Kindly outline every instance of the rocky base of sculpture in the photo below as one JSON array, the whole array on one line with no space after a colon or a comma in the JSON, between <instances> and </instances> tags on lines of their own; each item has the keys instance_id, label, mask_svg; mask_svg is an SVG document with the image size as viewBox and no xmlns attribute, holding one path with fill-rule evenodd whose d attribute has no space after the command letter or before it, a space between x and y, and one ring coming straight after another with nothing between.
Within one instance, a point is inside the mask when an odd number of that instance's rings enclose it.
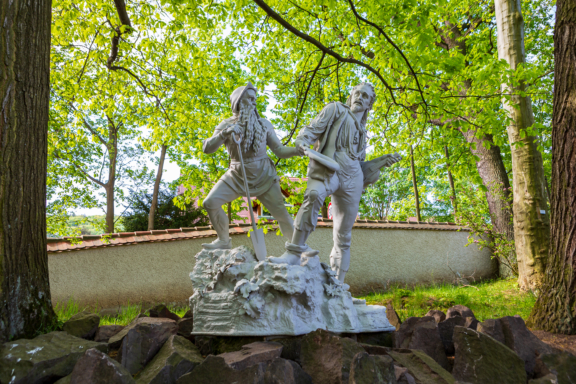
<instances>
[{"instance_id":1,"label":"rocky base of sculpture","mask_svg":"<svg viewBox=\"0 0 576 384\"><path fill-rule=\"evenodd\" d=\"M258 262L252 250L243 246L229 250L204 250L196 255L196 264L190 275L195 293L190 299L190 306L194 315L194 335L264 336L285 335L301 335L320 329L338 333L358 333L391 331L395 329L388 321L385 307L368 305L362 300L353 299L346 284L340 282L327 264L321 263L318 256L302 258L301 265L276 264L265 261Z\"/></svg>"}]
</instances>

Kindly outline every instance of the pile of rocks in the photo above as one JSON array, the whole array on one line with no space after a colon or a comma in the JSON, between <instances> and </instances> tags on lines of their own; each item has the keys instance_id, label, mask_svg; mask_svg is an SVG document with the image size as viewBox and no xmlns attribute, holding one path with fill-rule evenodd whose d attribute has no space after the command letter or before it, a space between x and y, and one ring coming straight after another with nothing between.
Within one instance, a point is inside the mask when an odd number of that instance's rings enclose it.
<instances>
[{"instance_id":1,"label":"pile of rocks","mask_svg":"<svg viewBox=\"0 0 576 384\"><path fill-rule=\"evenodd\" d=\"M126 327L112 325L100 326L98 315L84 312L76 315L64 324L63 331L5 343L0 350L0 383L24 383L155 383L197 384L260 383L265 384L282 383L349 384L380 383L392 384L497 383L507 384L576 383L576 356L557 350L542 342L528 330L520 317L507 317L479 322L468 308L459 305L446 312L431 311L423 318L412 317L401 323L391 306L387 314L390 322L396 326L396 332L363 334L335 334L320 329L302 336L275 337L244 337L192 336L192 315L189 311L182 320L162 305L150 310L150 317L140 316Z\"/></svg>"}]
</instances>

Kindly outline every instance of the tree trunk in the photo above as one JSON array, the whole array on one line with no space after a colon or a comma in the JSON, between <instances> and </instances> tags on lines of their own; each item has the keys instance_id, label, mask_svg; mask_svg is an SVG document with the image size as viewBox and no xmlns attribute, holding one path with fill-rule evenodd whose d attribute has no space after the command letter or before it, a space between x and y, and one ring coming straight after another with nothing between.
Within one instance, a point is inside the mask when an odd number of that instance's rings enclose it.
<instances>
[{"instance_id":1,"label":"tree trunk","mask_svg":"<svg viewBox=\"0 0 576 384\"><path fill-rule=\"evenodd\" d=\"M46 189L49 88L51 24L51 0L26 1L3 1L0 5L1 32L0 41L0 95L2 102L0 116L0 342L25 337L30 338L56 324L57 319L51 304L46 237Z\"/></svg>"},{"instance_id":2,"label":"tree trunk","mask_svg":"<svg viewBox=\"0 0 576 384\"><path fill-rule=\"evenodd\" d=\"M541 291L528 321L529 326L557 333L576 334L576 154L576 0L557 0L556 21L554 36L555 67L552 140L551 233L551 245Z\"/></svg>"},{"instance_id":3,"label":"tree trunk","mask_svg":"<svg viewBox=\"0 0 576 384\"><path fill-rule=\"evenodd\" d=\"M510 97L509 101L504 98L502 102L511 120L507 128L509 140L511 147L513 179L513 200L515 240L518 263L520 289L533 290L540 287L545 267L549 244L549 219L548 202L546 197L542 156L537 149L537 138L526 134L526 129L533 125L534 121L530 97L515 95ZM525 62L524 41L524 25L521 11L520 0L495 0L497 27L497 40L499 58L507 61L513 71L520 65ZM516 86L503 84L502 89L503 93L508 94L523 92L525 88L522 83Z\"/></svg>"},{"instance_id":4,"label":"tree trunk","mask_svg":"<svg viewBox=\"0 0 576 384\"><path fill-rule=\"evenodd\" d=\"M494 231L504 236L508 242L514 241L513 209L510 199L510 182L503 162L500 148L493 143L491 135L487 135L482 139L478 139L475 131L469 130L466 132L462 132L468 142L474 144L471 149L472 153L481 159L476 163L477 169L485 187L488 188L486 195L490 216ZM499 272L502 277L509 277L514 275L515 271L504 263L500 263ZM512 262L516 260L516 255L509 255L507 262ZM483 145L486 140L489 144L489 150Z\"/></svg>"},{"instance_id":5,"label":"tree trunk","mask_svg":"<svg viewBox=\"0 0 576 384\"><path fill-rule=\"evenodd\" d=\"M108 146L109 154L109 172L108 181L105 187L107 200L106 223L106 229L107 233L114 233L114 224L115 226L114 217L114 200L115 190L114 192L116 174L117 154L117 128L110 121Z\"/></svg>"},{"instance_id":6,"label":"tree trunk","mask_svg":"<svg viewBox=\"0 0 576 384\"><path fill-rule=\"evenodd\" d=\"M452 174L450 168L450 161L449 163L450 158L448 148L447 146L444 146L445 154L447 162L447 171L449 183L452 192L451 201L453 206L454 212L454 217L456 217L457 211L457 206L456 193Z\"/></svg>"},{"instance_id":7,"label":"tree trunk","mask_svg":"<svg viewBox=\"0 0 576 384\"><path fill-rule=\"evenodd\" d=\"M413 185L414 192L415 198L415 205L416 215L417 221L421 221L418 190L415 170L414 161L413 148L411 144L410 148L411 162L411 169Z\"/></svg>"},{"instance_id":8,"label":"tree trunk","mask_svg":"<svg viewBox=\"0 0 576 384\"><path fill-rule=\"evenodd\" d=\"M148 230L154 230L154 224L155 212L157 207L159 190L160 184L162 178L163 168L166 152L167 146L162 144L161 151L160 160L158 168L153 192L153 196L149 214L148 223Z\"/></svg>"},{"instance_id":9,"label":"tree trunk","mask_svg":"<svg viewBox=\"0 0 576 384\"><path fill-rule=\"evenodd\" d=\"M326 202L325 200L321 208L322 219L328 219L328 207Z\"/></svg>"}]
</instances>

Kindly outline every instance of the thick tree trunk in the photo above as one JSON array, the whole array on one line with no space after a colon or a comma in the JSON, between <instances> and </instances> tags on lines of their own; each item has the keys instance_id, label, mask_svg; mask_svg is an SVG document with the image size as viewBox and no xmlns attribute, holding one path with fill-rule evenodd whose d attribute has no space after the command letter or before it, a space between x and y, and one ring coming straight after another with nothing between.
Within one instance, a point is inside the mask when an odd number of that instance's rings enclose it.
<instances>
[{"instance_id":1,"label":"thick tree trunk","mask_svg":"<svg viewBox=\"0 0 576 384\"><path fill-rule=\"evenodd\" d=\"M152 201L149 214L148 223L148 230L154 230L154 224L155 212L157 207L159 190L160 185L162 177L163 169L167 146L163 144L161 148L160 160L157 172L153 193Z\"/></svg>"},{"instance_id":2,"label":"thick tree trunk","mask_svg":"<svg viewBox=\"0 0 576 384\"><path fill-rule=\"evenodd\" d=\"M471 149L472 153L481 159L475 164L485 187L489 189L485 192L493 229L496 233L500 234L508 241L514 241L513 209L510 199L510 182L503 162L500 148L493 143L491 135L487 135L480 139L477 136L475 131L469 130L466 132L462 132L468 142L474 144ZM516 254L511 254L507 256L507 260L499 260L499 272L502 277L509 277L516 274ZM489 150L484 146L484 142L488 142Z\"/></svg>"},{"instance_id":3,"label":"thick tree trunk","mask_svg":"<svg viewBox=\"0 0 576 384\"><path fill-rule=\"evenodd\" d=\"M46 188L49 93L51 6L51 0L27 1L23 0L1 1L0 8L1 31L0 42L0 95L2 102L0 116L0 342L23 337L32 337L55 324L57 319L52 307L49 283L46 237Z\"/></svg>"},{"instance_id":4,"label":"thick tree trunk","mask_svg":"<svg viewBox=\"0 0 576 384\"><path fill-rule=\"evenodd\" d=\"M569 334L576 334L576 0L557 0L556 23L554 34L554 42L555 68L552 141L551 234L551 245L545 274L541 291L528 322L531 327L548 331Z\"/></svg>"},{"instance_id":5,"label":"thick tree trunk","mask_svg":"<svg viewBox=\"0 0 576 384\"><path fill-rule=\"evenodd\" d=\"M515 240L519 271L519 284L521 289L534 290L540 287L545 267L549 244L549 211L545 188L542 156L537 149L537 137L525 135L526 129L533 125L534 121L530 97L515 95L503 100L503 106L508 112L511 121L507 128L509 140L511 145L513 180L513 200ZM507 61L513 71L520 65L525 62L524 41L524 26L521 11L520 0L495 0L495 5L498 35L498 57ZM524 84L518 86L504 85L502 89L505 94L524 92Z\"/></svg>"},{"instance_id":6,"label":"thick tree trunk","mask_svg":"<svg viewBox=\"0 0 576 384\"><path fill-rule=\"evenodd\" d=\"M410 148L411 162L411 170L413 186L415 198L415 208L417 221L421 221L420 209L419 202L419 198L415 168L414 161L413 148L411 144Z\"/></svg>"}]
</instances>

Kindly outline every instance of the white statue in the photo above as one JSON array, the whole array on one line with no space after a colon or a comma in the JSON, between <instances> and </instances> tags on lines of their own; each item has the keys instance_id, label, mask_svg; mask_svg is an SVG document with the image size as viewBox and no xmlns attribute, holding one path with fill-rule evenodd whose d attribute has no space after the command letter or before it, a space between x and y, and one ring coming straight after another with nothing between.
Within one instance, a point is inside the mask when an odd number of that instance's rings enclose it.
<instances>
[{"instance_id":1,"label":"white statue","mask_svg":"<svg viewBox=\"0 0 576 384\"><path fill-rule=\"evenodd\" d=\"M330 257L331 267L342 283L350 264L351 231L357 216L362 192L366 186L377 181L382 167L389 166L402 159L399 154L385 155L365 163L367 139L366 120L375 100L375 94L373 86L367 83L362 83L354 87L346 103L334 102L328 104L312 122L301 130L295 141L295 146L310 156L307 187L304 197L304 201L297 214L292 241L286 243L286 251L282 256L267 258L274 263L286 263L299 266L303 252L309 257L319 253L310 249L305 243L317 224L318 213L328 195L332 195L333 223L333 236L334 244ZM314 151L305 150L313 144ZM330 167L329 161L337 163Z\"/></svg>"},{"instance_id":2,"label":"white statue","mask_svg":"<svg viewBox=\"0 0 576 384\"><path fill-rule=\"evenodd\" d=\"M277 136L271 123L267 120L260 117L256 109L257 90L249 81L246 86L242 86L236 89L230 97L233 116L225 120L217 126L213 136L203 142L203 151L208 154L215 152L224 143L231 158L230 168L214 186L203 203L203 207L208 213L211 222L219 237L211 243L203 244L203 248L210 250L215 249L232 249L231 240L229 236L229 220L222 206L246 194L240 154L238 148L241 147L249 195L254 196L263 204L278 222L283 235L292 238L293 234L293 220L285 208L283 197L274 164L267 154L267 145L278 158L287 158L301 155L296 148L283 146ZM242 140L239 146L234 140L233 135L241 136ZM250 201L248 209L252 209Z\"/></svg>"}]
</instances>

